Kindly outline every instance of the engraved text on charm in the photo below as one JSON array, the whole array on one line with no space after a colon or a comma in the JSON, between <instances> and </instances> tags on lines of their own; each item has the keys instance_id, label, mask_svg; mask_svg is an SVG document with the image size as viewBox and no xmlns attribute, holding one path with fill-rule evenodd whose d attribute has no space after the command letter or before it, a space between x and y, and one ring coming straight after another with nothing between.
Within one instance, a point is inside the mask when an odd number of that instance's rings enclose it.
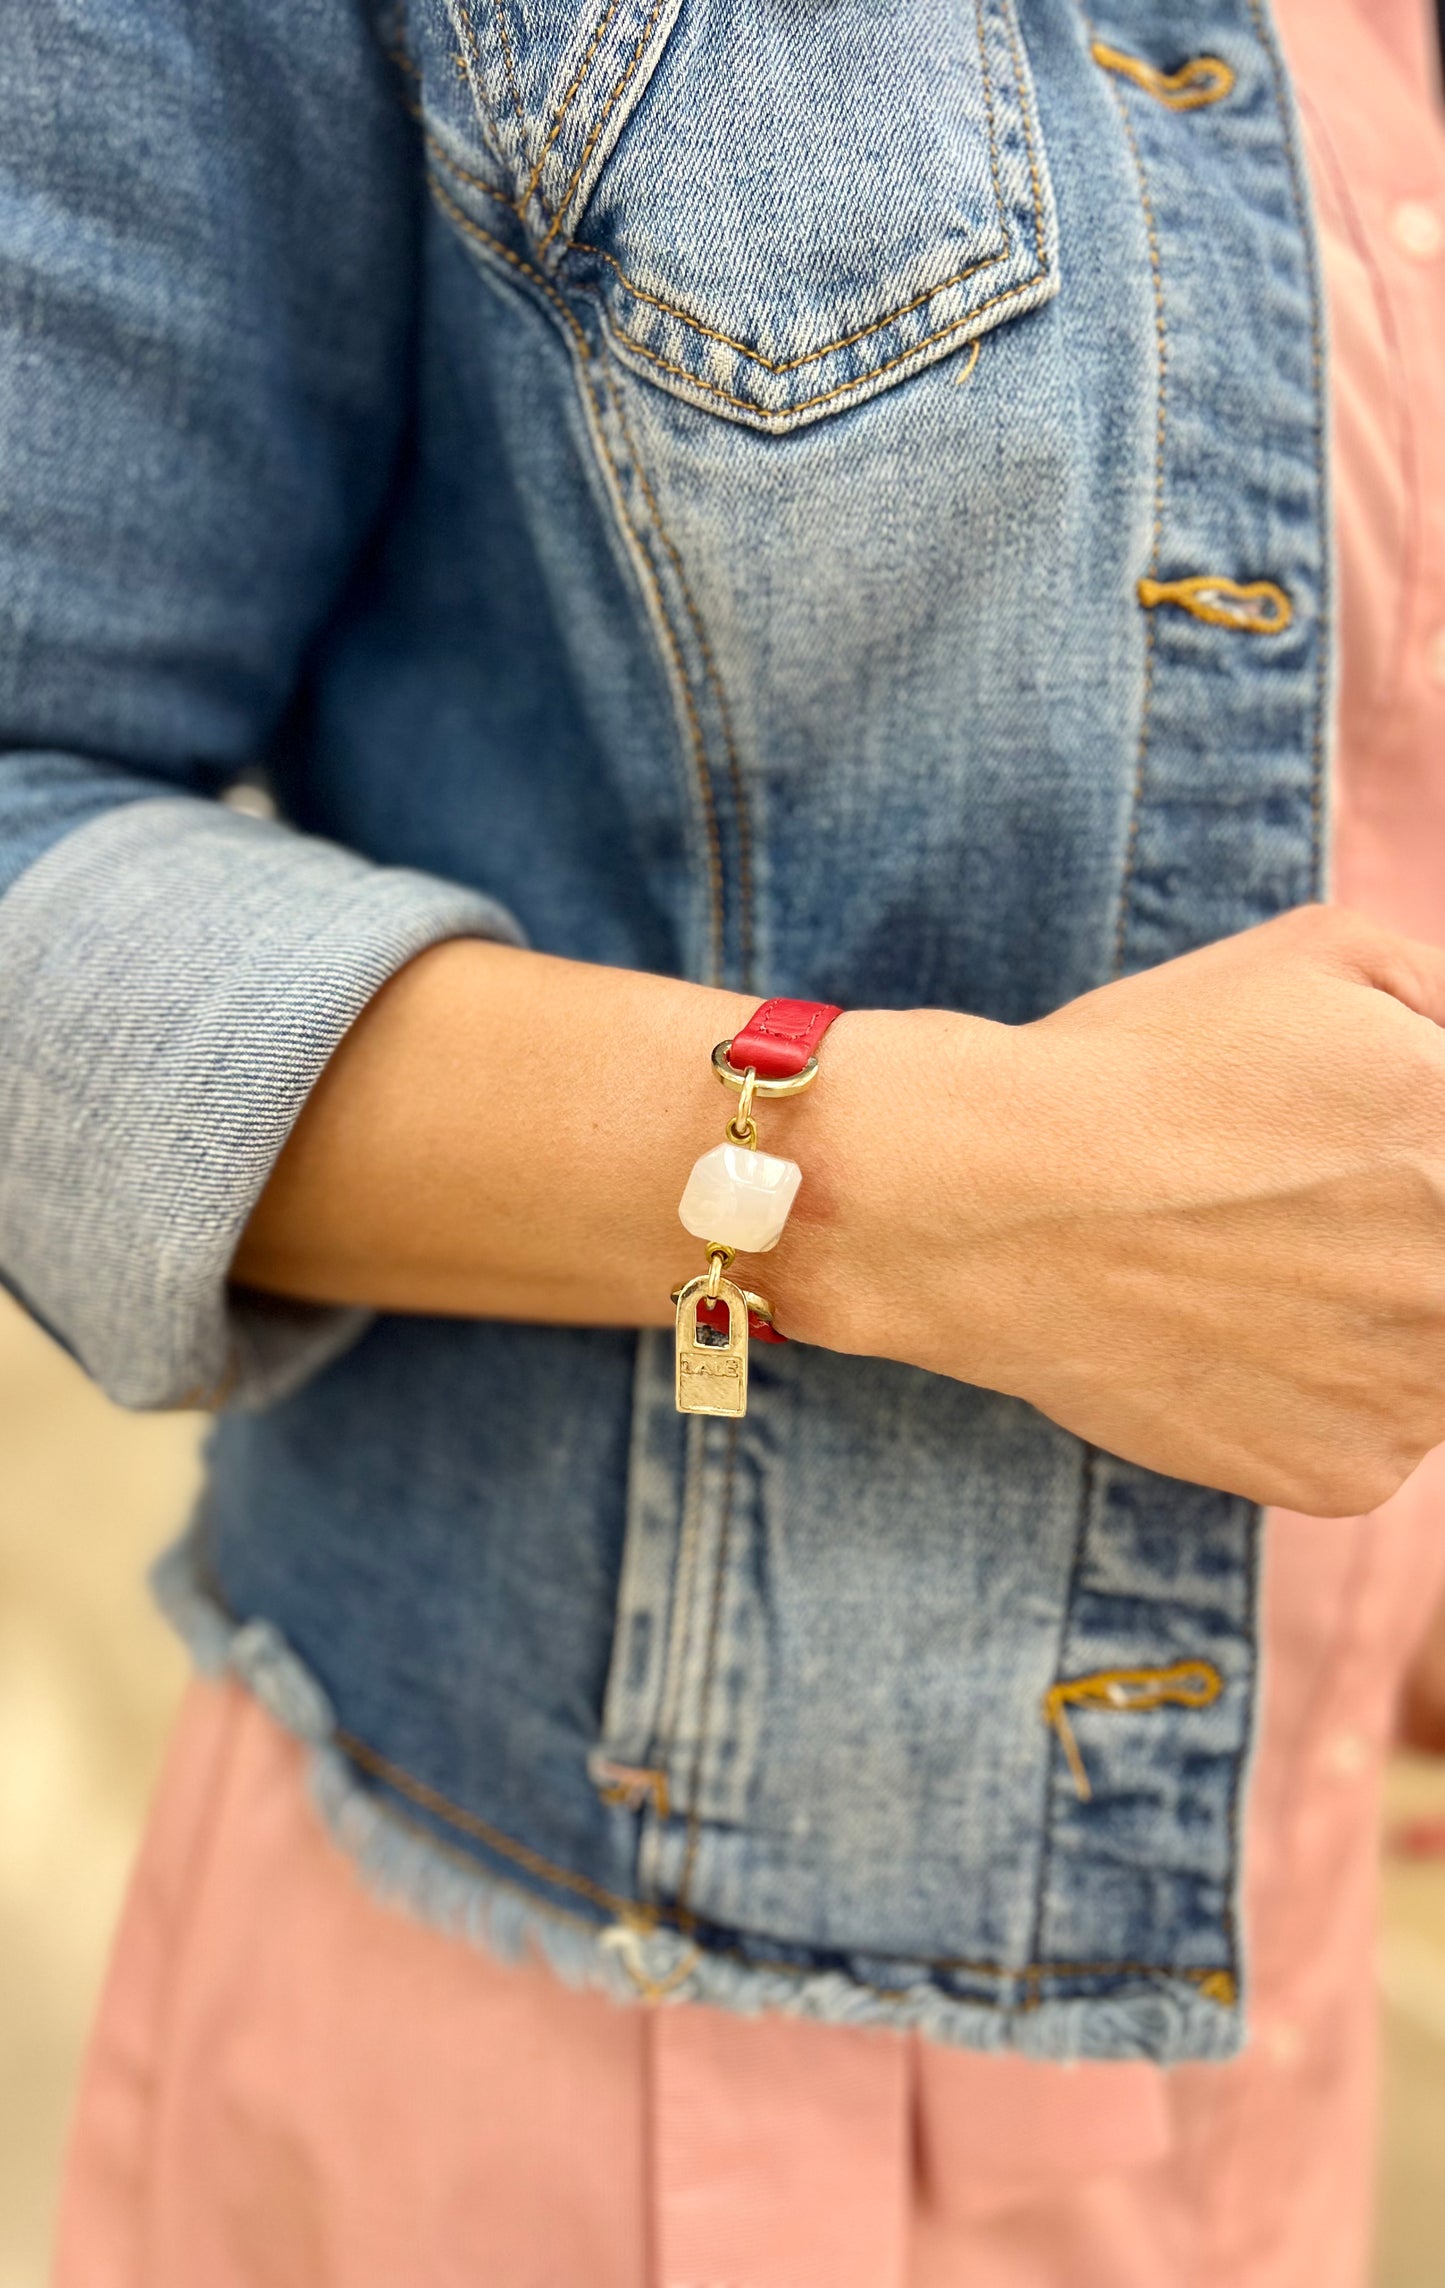
<instances>
[{"instance_id":1,"label":"engraved text on charm","mask_svg":"<svg viewBox=\"0 0 1445 2288\"><path fill-rule=\"evenodd\" d=\"M726 1333L717 1324L698 1325L699 1307L708 1301L708 1288L714 1277L709 1271L685 1283L677 1296L675 1401L680 1412L738 1418L746 1412L748 1376L748 1309L742 1290L726 1279L716 1280L712 1301L725 1307L727 1318Z\"/></svg>"}]
</instances>

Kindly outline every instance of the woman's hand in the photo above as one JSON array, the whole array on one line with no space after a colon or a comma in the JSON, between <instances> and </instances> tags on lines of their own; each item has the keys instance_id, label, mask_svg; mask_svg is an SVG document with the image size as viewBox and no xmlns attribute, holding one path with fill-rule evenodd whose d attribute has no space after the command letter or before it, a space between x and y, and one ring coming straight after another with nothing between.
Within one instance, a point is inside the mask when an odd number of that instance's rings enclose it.
<instances>
[{"instance_id":1,"label":"woman's hand","mask_svg":"<svg viewBox=\"0 0 1445 2288\"><path fill-rule=\"evenodd\" d=\"M826 1083L802 1101L823 1135L797 1138L804 1166L826 1163L829 1181L805 1183L785 1246L799 1262L779 1317L808 1339L889 1355L1022 1396L1090 1442L1159 1471L1317 1514L1354 1513L1380 1504L1445 1434L1445 1034L1445 956L1331 909L1308 909L1092 993L1031 1026L1009 1029L929 1011L844 1017L829 1038Z\"/></svg>"}]
</instances>

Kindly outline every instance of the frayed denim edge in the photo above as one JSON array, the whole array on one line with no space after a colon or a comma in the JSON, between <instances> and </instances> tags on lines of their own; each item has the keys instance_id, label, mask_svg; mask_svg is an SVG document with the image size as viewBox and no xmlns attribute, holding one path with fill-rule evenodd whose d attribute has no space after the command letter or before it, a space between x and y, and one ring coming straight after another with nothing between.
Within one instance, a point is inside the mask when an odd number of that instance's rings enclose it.
<instances>
[{"instance_id":1,"label":"frayed denim edge","mask_svg":"<svg viewBox=\"0 0 1445 2288\"><path fill-rule=\"evenodd\" d=\"M1110 1998L1044 1999L1033 2007L1009 2010L945 1996L928 1987L892 1995L835 1972L787 1974L696 1951L685 1937L668 1929L637 1933L619 1924L594 1928L554 1912L480 1864L468 1866L360 1785L335 1739L336 1715L323 1688L268 1621L232 1622L205 1588L190 1535L163 1551L149 1576L155 1600L205 1675L235 1674L279 1725L308 1747L310 1792L330 1835L359 1868L376 1898L507 1962L538 1955L568 1986L602 1991L618 2002L708 2003L749 2017L770 2011L843 2025L913 2030L942 2044L1056 2061L1145 2059L1161 2065L1228 2060L1244 2045L1241 2012L1195 1995L1183 1982Z\"/></svg>"}]
</instances>

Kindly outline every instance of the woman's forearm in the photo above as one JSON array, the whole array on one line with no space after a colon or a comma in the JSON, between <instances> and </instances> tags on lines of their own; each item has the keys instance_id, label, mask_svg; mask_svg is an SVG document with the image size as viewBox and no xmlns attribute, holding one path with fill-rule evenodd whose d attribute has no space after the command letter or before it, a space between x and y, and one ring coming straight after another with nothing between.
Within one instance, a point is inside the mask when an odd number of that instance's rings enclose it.
<instances>
[{"instance_id":1,"label":"woman's forearm","mask_svg":"<svg viewBox=\"0 0 1445 2288\"><path fill-rule=\"evenodd\" d=\"M739 1274L770 1297L782 1330L811 1344L887 1357L1026 1398L1083 1439L1156 1470L1314 1512L1366 1508L1386 1497L1445 1430L1445 956L1316 908L1103 988L1038 1023L1012 1028L938 1010L845 1013L830 1030L816 1087L761 1109L764 1148L799 1161L804 1184L778 1250L740 1261ZM233 1269L237 1280L294 1296L403 1310L629 1327L666 1323L669 1286L702 1266L676 1210L693 1159L718 1141L731 1104L709 1071L709 1051L752 1011L752 997L461 940L419 956L367 1009L322 1076L252 1218Z\"/></svg>"},{"instance_id":2,"label":"woman's forearm","mask_svg":"<svg viewBox=\"0 0 1445 2288\"><path fill-rule=\"evenodd\" d=\"M232 1272L237 1282L296 1297L426 1313L629 1326L665 1323L670 1285L698 1270L702 1251L678 1222L677 1207L693 1159L718 1140L733 1105L708 1069L712 1044L732 1033L756 1004L755 997L468 940L453 940L420 955L380 993L342 1043L309 1100L246 1229ZM804 1161L805 1180L792 1225L761 1280L782 1313L810 1239L836 1211L836 1197L807 1165L806 1141L828 1090L766 1110L765 1147ZM869 1019L842 1022L836 1061L849 1065L848 1034Z\"/></svg>"}]
</instances>

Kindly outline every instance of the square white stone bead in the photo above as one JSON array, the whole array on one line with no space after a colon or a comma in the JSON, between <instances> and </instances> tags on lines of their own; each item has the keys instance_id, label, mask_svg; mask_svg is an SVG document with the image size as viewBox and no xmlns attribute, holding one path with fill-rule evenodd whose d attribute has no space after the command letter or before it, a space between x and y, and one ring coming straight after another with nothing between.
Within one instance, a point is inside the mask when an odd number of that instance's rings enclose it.
<instances>
[{"instance_id":1,"label":"square white stone bead","mask_svg":"<svg viewBox=\"0 0 1445 2288\"><path fill-rule=\"evenodd\" d=\"M743 1253L767 1252L778 1244L801 1182L801 1168L791 1161L726 1142L703 1154L693 1167L679 1207L680 1218L686 1229L697 1237L727 1245Z\"/></svg>"}]
</instances>

